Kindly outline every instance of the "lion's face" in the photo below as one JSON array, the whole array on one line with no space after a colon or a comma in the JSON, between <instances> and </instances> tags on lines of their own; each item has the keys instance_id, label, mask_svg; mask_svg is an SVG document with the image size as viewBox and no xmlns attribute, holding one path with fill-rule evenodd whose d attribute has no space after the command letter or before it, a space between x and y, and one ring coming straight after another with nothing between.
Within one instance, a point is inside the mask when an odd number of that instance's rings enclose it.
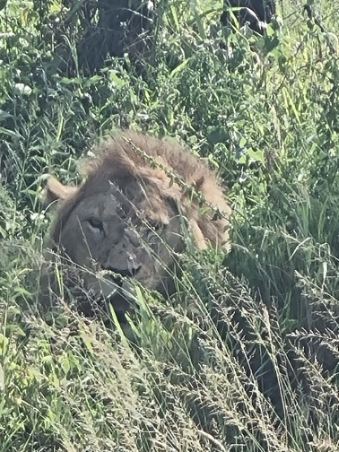
<instances>
[{"instance_id":1,"label":"lion's face","mask_svg":"<svg viewBox=\"0 0 339 452\"><path fill-rule=\"evenodd\" d=\"M103 182L95 191L89 190L80 196L76 192L64 202L72 205L60 225L57 241L61 251L78 267L87 288L92 290L98 297L103 297L111 302L118 316L122 319L131 302L131 278L135 279L148 289L166 293L171 292L174 264L173 251L180 252L183 247L181 231L182 221L176 208L175 202L170 198L163 199L156 193L152 193L152 187L147 187L134 180L122 191L109 181ZM67 186L62 189L67 191Z\"/></svg>"},{"instance_id":2,"label":"lion's face","mask_svg":"<svg viewBox=\"0 0 339 452\"><path fill-rule=\"evenodd\" d=\"M85 291L88 298L100 301L102 297L108 299L118 315L123 319L133 297L132 278L148 289L170 294L175 289L173 274L177 269L176 256L184 250L183 233L189 232L198 249L205 249L210 243L214 248L229 247L229 218L231 210L215 174L195 156L175 143L132 132L123 132L123 134L104 142L97 156L89 161L85 170L85 181L78 187L64 186L54 178L50 178L47 185L47 202L61 201L51 233L51 248L58 251L72 263L68 276L73 276L72 270L76 268L75 281L79 272L81 285L70 281L75 287L83 288L81 281L85 281ZM206 206L192 194L197 192L204 198ZM211 209L208 205L216 209L218 213ZM45 274L49 277L48 269Z\"/></svg>"}]
</instances>

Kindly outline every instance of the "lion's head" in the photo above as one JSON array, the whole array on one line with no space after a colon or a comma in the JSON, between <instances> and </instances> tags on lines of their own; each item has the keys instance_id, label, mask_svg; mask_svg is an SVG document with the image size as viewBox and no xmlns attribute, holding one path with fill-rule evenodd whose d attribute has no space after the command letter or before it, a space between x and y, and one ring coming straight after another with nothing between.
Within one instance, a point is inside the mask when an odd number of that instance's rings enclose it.
<instances>
[{"instance_id":1,"label":"lion's head","mask_svg":"<svg viewBox=\"0 0 339 452\"><path fill-rule=\"evenodd\" d=\"M79 187L64 186L53 177L48 180L46 192L49 202L58 200L60 204L52 230L50 248L58 250L80 269L87 288L110 300L118 316L123 317L130 304L130 282L132 277L149 289L169 294L173 291L173 272L176 266L176 255L184 250L184 235L189 229L197 246L204 249L208 244L215 246L224 246L228 244L228 219L231 211L214 174L201 161L186 150L171 142L129 132L125 132L105 142L98 151L97 156L86 165L84 182ZM220 216L209 207L199 206L199 202L189 189L201 194L206 202L220 212Z\"/></svg>"}]
</instances>

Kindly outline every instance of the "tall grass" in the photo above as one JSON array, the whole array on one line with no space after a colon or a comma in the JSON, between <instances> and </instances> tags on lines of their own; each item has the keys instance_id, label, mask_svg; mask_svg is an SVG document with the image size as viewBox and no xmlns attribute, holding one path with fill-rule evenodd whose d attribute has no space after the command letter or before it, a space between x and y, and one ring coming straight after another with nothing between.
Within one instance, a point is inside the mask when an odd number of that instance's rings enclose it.
<instances>
[{"instance_id":1,"label":"tall grass","mask_svg":"<svg viewBox=\"0 0 339 452\"><path fill-rule=\"evenodd\" d=\"M301 2L281 2L278 17L264 37L256 37L246 28L229 33L218 23L222 2L160 2L156 32L155 65L146 66L140 76L130 59L110 59L97 74L83 75L76 44L84 32L83 18L75 13L66 27L64 20L73 9L57 1L7 1L0 5L0 239L0 450L137 451L337 451L339 447L338 392L338 312L339 204L338 1L309 2L315 14L310 20L304 15ZM42 243L51 218L39 201L46 173L55 173L65 182L78 181L77 162L102 136L119 127L129 127L158 135L173 135L216 168L223 179L234 208L231 254L223 257L213 251L198 253L190 248L181 260L183 271L175 297L168 301L139 288L137 318L132 319L128 337L116 326L112 328L101 318L85 319L63 298L47 313L37 302ZM72 75L64 71L58 59L70 53L77 69Z\"/></svg>"}]
</instances>

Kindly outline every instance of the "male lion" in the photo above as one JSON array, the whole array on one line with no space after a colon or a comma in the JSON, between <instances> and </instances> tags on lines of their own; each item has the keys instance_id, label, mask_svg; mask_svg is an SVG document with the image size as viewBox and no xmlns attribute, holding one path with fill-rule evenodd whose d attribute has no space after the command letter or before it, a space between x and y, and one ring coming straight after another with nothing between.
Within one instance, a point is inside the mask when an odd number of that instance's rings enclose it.
<instances>
[{"instance_id":1,"label":"male lion","mask_svg":"<svg viewBox=\"0 0 339 452\"><path fill-rule=\"evenodd\" d=\"M209 245L223 247L228 245L229 218L231 210L213 172L195 156L175 143L131 132L123 132L103 143L94 158L89 161L85 171L85 181L78 187L64 185L52 177L48 180L46 189L47 201L60 201L56 219L52 228L49 247L71 262L73 267L79 269L87 290L95 294L96 299L109 299L119 319L123 319L131 301L131 277L147 288L167 295L174 291L173 277L177 264L176 255L184 250L184 233L189 229L198 248L202 249Z\"/></svg>"}]
</instances>

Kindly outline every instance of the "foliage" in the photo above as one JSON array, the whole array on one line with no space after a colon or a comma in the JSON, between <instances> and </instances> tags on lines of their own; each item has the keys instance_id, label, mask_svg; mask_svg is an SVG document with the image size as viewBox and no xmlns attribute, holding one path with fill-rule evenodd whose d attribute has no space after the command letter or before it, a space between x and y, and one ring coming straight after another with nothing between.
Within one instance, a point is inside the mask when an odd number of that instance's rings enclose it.
<instances>
[{"instance_id":1,"label":"foliage","mask_svg":"<svg viewBox=\"0 0 339 452\"><path fill-rule=\"evenodd\" d=\"M0 3L0 360L0 450L72 450L288 451L336 451L339 447L338 391L339 245L339 138L338 1L307 2L309 15L304 15L301 2L281 2L278 16L264 37L255 36L246 26L231 33L218 23L223 3L179 0L159 2L153 65L146 62L141 73L128 56L108 59L99 71L89 74L81 70L77 44L87 29L81 2L9 0ZM139 288L139 317L132 320L128 337L118 328L108 327L102 319L84 319L62 300L46 315L37 302L39 271L42 261L42 238L47 232L49 218L39 201L46 174L53 173L66 183L78 181L77 162L100 138L123 126L161 135L175 136L219 171L234 207L232 252L226 256L189 250L181 261L183 272L175 298L163 301ZM76 71L70 74L60 63L61 49L71 55Z\"/></svg>"}]
</instances>

